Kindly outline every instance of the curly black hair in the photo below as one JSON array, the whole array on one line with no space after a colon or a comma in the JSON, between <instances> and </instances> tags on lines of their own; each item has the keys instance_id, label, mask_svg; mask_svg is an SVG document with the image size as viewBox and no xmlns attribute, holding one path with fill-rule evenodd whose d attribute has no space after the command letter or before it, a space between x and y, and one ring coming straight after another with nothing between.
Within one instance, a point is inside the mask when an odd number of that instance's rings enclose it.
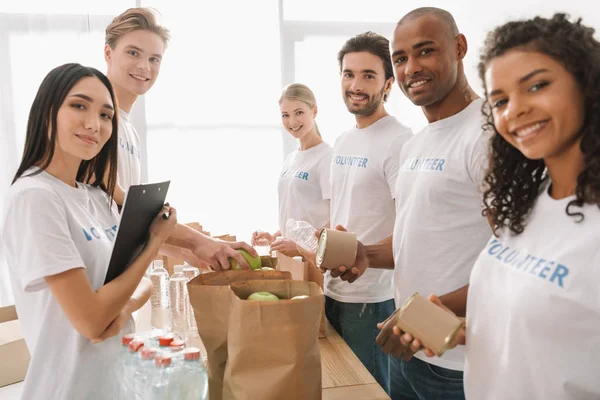
<instances>
[{"instance_id":1,"label":"curly black hair","mask_svg":"<svg viewBox=\"0 0 600 400\"><path fill-rule=\"evenodd\" d=\"M479 74L485 88L484 74L491 60L516 47L545 54L563 64L567 71L572 74L579 86L584 98L584 122L581 134L582 138L580 148L584 156L584 168L577 178L576 198L567 204L566 211L567 215L575 217L578 222L584 219L582 211L573 210L574 206L581 208L585 203L600 205L600 43L593 37L594 29L581 24L581 18L572 23L566 14L557 13L550 19L539 17L523 21L513 21L498 27L489 33L485 42L478 67ZM490 164L485 177L487 188L484 194L484 214L492 218L495 234L499 229L507 227L515 234L523 232L527 217L542 189L544 183L548 178L544 161L527 159L522 153L511 145L497 132L495 128L490 104L485 100L482 110L486 120L483 128L492 132Z\"/></svg>"}]
</instances>

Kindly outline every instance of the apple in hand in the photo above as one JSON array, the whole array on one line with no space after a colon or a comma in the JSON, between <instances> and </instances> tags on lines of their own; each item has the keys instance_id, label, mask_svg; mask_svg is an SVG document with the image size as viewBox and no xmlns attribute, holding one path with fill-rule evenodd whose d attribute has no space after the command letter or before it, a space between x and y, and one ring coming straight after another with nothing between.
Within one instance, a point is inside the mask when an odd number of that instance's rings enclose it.
<instances>
[{"instance_id":1,"label":"apple in hand","mask_svg":"<svg viewBox=\"0 0 600 400\"><path fill-rule=\"evenodd\" d=\"M261 291L262 292L257 292L253 293L249 296L247 300L270 301L278 301L279 299L277 296L269 292Z\"/></svg>"},{"instance_id":2,"label":"apple in hand","mask_svg":"<svg viewBox=\"0 0 600 400\"><path fill-rule=\"evenodd\" d=\"M246 250L242 249L236 249L244 258L250 266L252 270L256 270L262 268L262 262L260 256L252 257ZM233 270L240 270L242 269L239 264L234 258L230 258L231 268Z\"/></svg>"}]
</instances>

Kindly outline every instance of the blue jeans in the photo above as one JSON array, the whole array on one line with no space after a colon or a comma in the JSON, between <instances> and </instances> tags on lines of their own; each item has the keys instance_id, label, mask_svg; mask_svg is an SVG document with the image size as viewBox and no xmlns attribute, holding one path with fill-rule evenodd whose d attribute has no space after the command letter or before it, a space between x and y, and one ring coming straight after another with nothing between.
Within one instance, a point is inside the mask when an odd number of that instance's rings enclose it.
<instances>
[{"instance_id":1,"label":"blue jeans","mask_svg":"<svg viewBox=\"0 0 600 400\"><path fill-rule=\"evenodd\" d=\"M428 363L414 357L407 362L398 357L398 359L391 357L390 364L390 382L391 390L390 395L392 400L465 400L463 384L463 372L444 368Z\"/></svg>"},{"instance_id":2,"label":"blue jeans","mask_svg":"<svg viewBox=\"0 0 600 400\"><path fill-rule=\"evenodd\" d=\"M340 302L325 296L325 312L328 320L384 390L389 394L389 356L384 354L381 348L374 342L380 331L376 325L390 316L395 311L394 299L378 303L348 303Z\"/></svg>"}]
</instances>

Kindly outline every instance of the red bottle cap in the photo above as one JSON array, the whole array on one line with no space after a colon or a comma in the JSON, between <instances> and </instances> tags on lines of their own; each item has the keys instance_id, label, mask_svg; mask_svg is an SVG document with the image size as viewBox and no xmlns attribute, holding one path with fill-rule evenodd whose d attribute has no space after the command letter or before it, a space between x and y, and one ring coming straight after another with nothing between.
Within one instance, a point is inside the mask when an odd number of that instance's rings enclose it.
<instances>
[{"instance_id":1,"label":"red bottle cap","mask_svg":"<svg viewBox=\"0 0 600 400\"><path fill-rule=\"evenodd\" d=\"M191 347L184 350L184 359L187 360L192 361L199 360L200 358L200 350L195 347Z\"/></svg>"},{"instance_id":2,"label":"red bottle cap","mask_svg":"<svg viewBox=\"0 0 600 400\"><path fill-rule=\"evenodd\" d=\"M137 352L140 348L144 346L144 342L142 340L134 339L136 340L132 340L128 345L129 351L132 352Z\"/></svg>"},{"instance_id":3,"label":"red bottle cap","mask_svg":"<svg viewBox=\"0 0 600 400\"><path fill-rule=\"evenodd\" d=\"M181 340L173 340L170 344L169 346L172 351L176 351L183 350L183 349L185 346L185 341Z\"/></svg>"},{"instance_id":4,"label":"red bottle cap","mask_svg":"<svg viewBox=\"0 0 600 400\"><path fill-rule=\"evenodd\" d=\"M156 367L157 366L162 367L166 367L170 365L172 361L172 357L170 355L166 354L157 354L154 359Z\"/></svg>"},{"instance_id":5,"label":"red bottle cap","mask_svg":"<svg viewBox=\"0 0 600 400\"><path fill-rule=\"evenodd\" d=\"M154 359L158 351L158 349L151 347L143 347L141 350L141 357L146 360L149 360Z\"/></svg>"},{"instance_id":6,"label":"red bottle cap","mask_svg":"<svg viewBox=\"0 0 600 400\"><path fill-rule=\"evenodd\" d=\"M166 334L159 337L159 345L162 346L169 346L174 339L174 336L171 334Z\"/></svg>"},{"instance_id":7,"label":"red bottle cap","mask_svg":"<svg viewBox=\"0 0 600 400\"><path fill-rule=\"evenodd\" d=\"M135 338L135 334L131 333L133 334L128 334L123 336L122 339L122 345L127 345Z\"/></svg>"}]
</instances>

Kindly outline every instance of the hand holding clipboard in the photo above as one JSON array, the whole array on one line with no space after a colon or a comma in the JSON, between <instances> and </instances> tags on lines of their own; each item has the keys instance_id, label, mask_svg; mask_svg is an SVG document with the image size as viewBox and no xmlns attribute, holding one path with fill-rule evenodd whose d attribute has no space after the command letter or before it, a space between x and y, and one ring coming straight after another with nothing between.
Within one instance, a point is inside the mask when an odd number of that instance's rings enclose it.
<instances>
[{"instance_id":1,"label":"hand holding clipboard","mask_svg":"<svg viewBox=\"0 0 600 400\"><path fill-rule=\"evenodd\" d=\"M149 237L149 230L154 219L163 207L169 187L170 181L157 183L132 186L128 189L121 215L120 221L105 280L105 284L114 279L126 270L129 266L139 255L143 249ZM169 219L169 213L165 212L161 218Z\"/></svg>"}]
</instances>

